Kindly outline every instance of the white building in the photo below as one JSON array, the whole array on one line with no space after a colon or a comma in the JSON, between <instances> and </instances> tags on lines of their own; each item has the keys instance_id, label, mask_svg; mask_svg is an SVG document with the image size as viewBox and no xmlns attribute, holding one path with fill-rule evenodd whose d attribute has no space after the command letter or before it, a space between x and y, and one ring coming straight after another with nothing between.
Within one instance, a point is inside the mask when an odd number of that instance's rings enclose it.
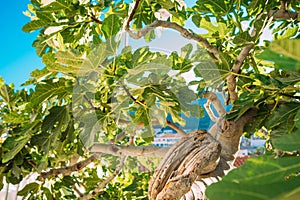
<instances>
[{"instance_id":1,"label":"white building","mask_svg":"<svg viewBox=\"0 0 300 200\"><path fill-rule=\"evenodd\" d=\"M258 137L251 136L250 138L245 138L247 137L242 136L240 147L240 149L238 153L239 155L243 155L256 154L258 149L261 148L263 148L265 144L265 140L262 139Z\"/></svg>"},{"instance_id":2,"label":"white building","mask_svg":"<svg viewBox=\"0 0 300 200\"><path fill-rule=\"evenodd\" d=\"M179 134L172 134L168 133L166 134L161 134L157 135L154 139L153 145L156 146L164 147L171 146L179 140L181 138L177 135Z\"/></svg>"}]
</instances>

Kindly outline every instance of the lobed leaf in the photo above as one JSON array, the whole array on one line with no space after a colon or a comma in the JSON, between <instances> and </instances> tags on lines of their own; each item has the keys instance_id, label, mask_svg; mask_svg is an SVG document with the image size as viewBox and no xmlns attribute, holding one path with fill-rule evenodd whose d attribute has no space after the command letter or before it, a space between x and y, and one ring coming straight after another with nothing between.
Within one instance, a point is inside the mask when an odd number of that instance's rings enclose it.
<instances>
[{"instance_id":1,"label":"lobed leaf","mask_svg":"<svg viewBox=\"0 0 300 200\"><path fill-rule=\"evenodd\" d=\"M300 150L300 113L300 109L299 109L294 119L295 123L295 125L298 129L295 131L289 134L285 134L279 137L272 140L274 142L272 142L275 147L276 148L285 151L295 151Z\"/></svg>"},{"instance_id":2,"label":"lobed leaf","mask_svg":"<svg viewBox=\"0 0 300 200\"><path fill-rule=\"evenodd\" d=\"M38 19L40 20L34 20L30 22L29 22L23 26L22 30L25 32L31 32L39 29L47 25L48 23L45 21Z\"/></svg>"},{"instance_id":3,"label":"lobed leaf","mask_svg":"<svg viewBox=\"0 0 300 200\"><path fill-rule=\"evenodd\" d=\"M18 193L17 194L21 196L25 196L29 194L30 193L37 193L39 191L40 187L41 186L37 183L33 183L35 182L31 183L30 183L25 186L22 190L18 191Z\"/></svg>"},{"instance_id":4,"label":"lobed leaf","mask_svg":"<svg viewBox=\"0 0 300 200\"><path fill-rule=\"evenodd\" d=\"M2 158L2 162L5 163L13 159L24 147L31 138L30 131L31 131L30 128L29 129L23 132L23 134L18 137L10 137L5 140L3 144L4 149L5 148L9 148L9 151L3 154Z\"/></svg>"},{"instance_id":5,"label":"lobed leaf","mask_svg":"<svg viewBox=\"0 0 300 200\"><path fill-rule=\"evenodd\" d=\"M61 78L57 81L53 80L55 79L50 79L37 84L35 93L33 94L32 99L32 103L33 107L40 105L42 102L47 100L53 97L57 97L55 98L60 99L67 97L70 95L70 90L71 88L65 85L65 82L66 80L62 78Z\"/></svg>"},{"instance_id":6,"label":"lobed leaf","mask_svg":"<svg viewBox=\"0 0 300 200\"><path fill-rule=\"evenodd\" d=\"M120 29L122 24L120 18L116 15L110 15L104 19L103 22L102 26L101 28L104 33L106 39L107 39L114 36L118 33Z\"/></svg>"},{"instance_id":7,"label":"lobed leaf","mask_svg":"<svg viewBox=\"0 0 300 200\"><path fill-rule=\"evenodd\" d=\"M300 104L296 102L286 102L288 103L281 104L273 113L268 119L268 120L266 123L266 127L270 129L287 122L286 121L286 120L292 117L294 117L300 108Z\"/></svg>"},{"instance_id":8,"label":"lobed leaf","mask_svg":"<svg viewBox=\"0 0 300 200\"><path fill-rule=\"evenodd\" d=\"M271 43L269 49L270 47L270 50L277 53L293 59L298 61L299 63L300 61L300 53L299 49L300 43L300 39L284 39L282 40L277 40Z\"/></svg>"},{"instance_id":9,"label":"lobed leaf","mask_svg":"<svg viewBox=\"0 0 300 200\"><path fill-rule=\"evenodd\" d=\"M212 185L207 188L206 193L209 199L222 200L226 197L226 199L237 200L243 199L244 200L251 200L256 199L256 200L279 199L293 199L300 195L299 184L300 186L300 177L294 175L299 172L300 164L300 157L287 157L276 159L266 156L261 157L253 157L247 160L247 161L243 166L232 171L219 182Z\"/></svg>"}]
</instances>

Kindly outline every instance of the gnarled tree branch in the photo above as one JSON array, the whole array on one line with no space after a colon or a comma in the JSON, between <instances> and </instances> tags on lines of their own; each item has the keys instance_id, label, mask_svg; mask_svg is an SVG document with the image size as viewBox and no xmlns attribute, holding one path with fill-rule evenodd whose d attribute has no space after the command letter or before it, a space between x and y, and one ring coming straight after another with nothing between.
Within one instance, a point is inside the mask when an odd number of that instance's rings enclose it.
<instances>
[{"instance_id":1,"label":"gnarled tree branch","mask_svg":"<svg viewBox=\"0 0 300 200\"><path fill-rule=\"evenodd\" d=\"M217 112L219 116L219 117L223 117L226 113L226 111L221 103L220 99L217 96L214 92L208 92L204 94L203 93L203 97L208 99L210 101Z\"/></svg>"},{"instance_id":2,"label":"gnarled tree branch","mask_svg":"<svg viewBox=\"0 0 300 200\"><path fill-rule=\"evenodd\" d=\"M238 95L236 91L236 74L238 74L243 63L251 50L254 46L254 44L253 43L244 47L238 56L232 68L232 72L227 78L227 85L229 96L229 98L232 104L235 100L237 100L238 99Z\"/></svg>"},{"instance_id":3,"label":"gnarled tree branch","mask_svg":"<svg viewBox=\"0 0 300 200\"><path fill-rule=\"evenodd\" d=\"M218 49L213 46L204 38L196 34L189 31L176 23L167 21L158 20L137 31L137 33L134 33L131 29L130 31L129 27L126 29L130 36L135 39L138 39L146 35L148 32L153 30L158 27L170 28L175 30L181 33L183 37L187 38L188 39L192 39L198 42L203 45L206 50L210 53L214 55L214 57L218 59L220 62L220 57Z\"/></svg>"},{"instance_id":4,"label":"gnarled tree branch","mask_svg":"<svg viewBox=\"0 0 300 200\"><path fill-rule=\"evenodd\" d=\"M175 200L180 198L191 189L192 185L200 173L207 173L211 171L216 167L216 163L219 157L221 148L219 143L205 131L195 131L177 142L168 152L152 177L148 189L148 195L150 200L156 200L160 199L169 200Z\"/></svg>"},{"instance_id":5,"label":"gnarled tree branch","mask_svg":"<svg viewBox=\"0 0 300 200\"><path fill-rule=\"evenodd\" d=\"M169 149L168 147L147 146L126 146L111 144L104 144L100 143L98 144L94 144L91 149L91 152L107 154L110 154L116 156L134 156L153 157L164 157L166 153Z\"/></svg>"},{"instance_id":6,"label":"gnarled tree branch","mask_svg":"<svg viewBox=\"0 0 300 200\"><path fill-rule=\"evenodd\" d=\"M246 124L252 121L253 119L257 114L257 110L253 108L251 109L250 109L242 116L237 120L226 120L222 128L222 134L220 134L220 136L218 140L221 144L222 145L222 149L221 156L226 160L230 160L234 161L234 156L237 152L239 148L240 140L241 137L243 133L245 124Z\"/></svg>"},{"instance_id":7,"label":"gnarled tree branch","mask_svg":"<svg viewBox=\"0 0 300 200\"><path fill-rule=\"evenodd\" d=\"M127 21L125 29L128 30L130 27L130 22L132 21L133 17L136 12L139 5L140 0L136 0L134 7L132 10L132 12L131 12Z\"/></svg>"},{"instance_id":8,"label":"gnarled tree branch","mask_svg":"<svg viewBox=\"0 0 300 200\"><path fill-rule=\"evenodd\" d=\"M217 117L216 117L211 109L210 104L211 106L211 102L212 101L208 100L207 101L204 105L204 107L210 119L214 122L218 121L217 120Z\"/></svg>"}]
</instances>

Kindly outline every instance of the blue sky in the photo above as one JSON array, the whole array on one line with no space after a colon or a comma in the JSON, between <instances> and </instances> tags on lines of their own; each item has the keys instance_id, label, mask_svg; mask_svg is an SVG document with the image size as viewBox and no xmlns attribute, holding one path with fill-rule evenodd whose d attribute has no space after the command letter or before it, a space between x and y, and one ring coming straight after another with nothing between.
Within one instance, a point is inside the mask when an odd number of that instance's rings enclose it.
<instances>
[{"instance_id":1,"label":"blue sky","mask_svg":"<svg viewBox=\"0 0 300 200\"><path fill-rule=\"evenodd\" d=\"M34 41L36 36L39 32L28 33L22 32L22 26L31 20L22 13L27 10L27 6L30 2L30 0L19 0L17 1L3 1L1 6L2 10L0 13L1 18L0 23L1 28L0 35L2 45L2 49L0 51L0 76L8 83L14 83L17 89L23 83L30 77L30 72L37 68L42 68L43 64L40 58L36 55L35 50L32 46L32 42ZM195 0L191 0L187 3L193 2Z\"/></svg>"},{"instance_id":2,"label":"blue sky","mask_svg":"<svg viewBox=\"0 0 300 200\"><path fill-rule=\"evenodd\" d=\"M0 21L1 30L0 33L0 37L2 40L2 48L0 51L0 76L8 83L14 83L17 88L23 83L30 77L30 72L38 67L40 69L44 66L40 58L36 55L35 50L32 46L32 43L35 39L38 32L28 33L22 32L22 26L31 20L22 13L27 10L27 6L30 2L30 0L19 0L17 1L2 1L2 10L0 13L1 20ZM270 30L263 34L265 38L271 38ZM190 6L194 4L196 0L187 0L186 3Z\"/></svg>"},{"instance_id":3,"label":"blue sky","mask_svg":"<svg viewBox=\"0 0 300 200\"><path fill-rule=\"evenodd\" d=\"M0 53L0 76L8 83L14 83L17 88L30 77L30 72L34 69L43 67L43 65L40 58L36 55L35 50L32 46L32 43L35 39L37 33L26 33L22 31L22 26L31 20L21 12L26 11L27 5L31 2L28 0L19 0L17 1L2 1L0 16L1 17L0 24L1 29L0 33L1 43L2 43Z\"/></svg>"}]
</instances>

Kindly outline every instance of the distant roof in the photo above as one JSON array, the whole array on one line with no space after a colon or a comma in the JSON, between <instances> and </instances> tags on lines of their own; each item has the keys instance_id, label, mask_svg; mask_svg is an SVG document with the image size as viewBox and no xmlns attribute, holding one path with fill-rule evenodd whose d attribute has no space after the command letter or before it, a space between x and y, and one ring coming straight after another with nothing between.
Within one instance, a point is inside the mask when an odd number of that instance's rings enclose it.
<instances>
[{"instance_id":1,"label":"distant roof","mask_svg":"<svg viewBox=\"0 0 300 200\"><path fill-rule=\"evenodd\" d=\"M234 165L235 167L239 167L243 165L250 156L242 155L238 155L235 160Z\"/></svg>"}]
</instances>

